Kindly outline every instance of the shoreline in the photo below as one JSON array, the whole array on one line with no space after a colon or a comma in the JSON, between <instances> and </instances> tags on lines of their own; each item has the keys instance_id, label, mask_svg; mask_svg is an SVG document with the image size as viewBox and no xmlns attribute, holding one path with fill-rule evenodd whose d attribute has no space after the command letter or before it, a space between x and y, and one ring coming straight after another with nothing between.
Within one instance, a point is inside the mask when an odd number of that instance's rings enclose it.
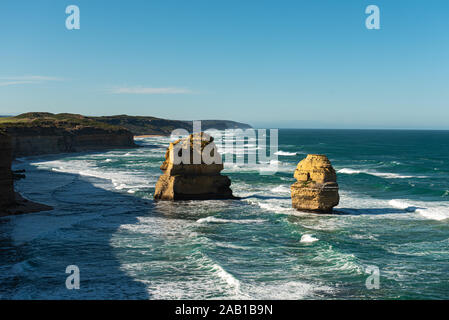
<instances>
[{"instance_id":1,"label":"shoreline","mask_svg":"<svg viewBox=\"0 0 449 320\"><path fill-rule=\"evenodd\" d=\"M54 208L48 205L43 204L32 201L22 196L19 192L15 192L15 199L14 203L0 211L0 217L14 216L18 215L34 213L45 211L50 211L54 209Z\"/></svg>"}]
</instances>

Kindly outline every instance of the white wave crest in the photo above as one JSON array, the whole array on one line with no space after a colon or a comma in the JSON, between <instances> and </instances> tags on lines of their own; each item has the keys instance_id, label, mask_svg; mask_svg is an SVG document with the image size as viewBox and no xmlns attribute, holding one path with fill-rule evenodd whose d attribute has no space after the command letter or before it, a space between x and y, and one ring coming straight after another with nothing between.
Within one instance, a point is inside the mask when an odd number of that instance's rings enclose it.
<instances>
[{"instance_id":1,"label":"white wave crest","mask_svg":"<svg viewBox=\"0 0 449 320\"><path fill-rule=\"evenodd\" d=\"M394 173L387 173L368 170L359 170L348 168L344 168L339 170L336 172L343 174L366 174L384 178L391 179L402 179L421 178L427 178L427 176L418 176L402 175Z\"/></svg>"},{"instance_id":2,"label":"white wave crest","mask_svg":"<svg viewBox=\"0 0 449 320\"><path fill-rule=\"evenodd\" d=\"M274 199L269 199L271 200L255 201L248 201L257 205L262 209L272 212L280 214L290 214L294 212L296 210L292 209L290 201L287 200L285 201Z\"/></svg>"},{"instance_id":3,"label":"white wave crest","mask_svg":"<svg viewBox=\"0 0 449 320\"><path fill-rule=\"evenodd\" d=\"M212 216L208 216L210 217L202 218L197 220L197 223L229 223L244 224L261 223L266 222L266 220L260 219L244 219L240 220L234 219L227 219L217 218Z\"/></svg>"},{"instance_id":4,"label":"white wave crest","mask_svg":"<svg viewBox=\"0 0 449 320\"><path fill-rule=\"evenodd\" d=\"M304 234L301 238L300 242L303 243L312 243L318 241L319 239L312 236L308 234Z\"/></svg>"},{"instance_id":5,"label":"white wave crest","mask_svg":"<svg viewBox=\"0 0 449 320\"><path fill-rule=\"evenodd\" d=\"M219 247L226 248L242 250L248 250L251 248L249 247L242 246L231 244L232 243L219 242L215 242L215 245Z\"/></svg>"},{"instance_id":6,"label":"white wave crest","mask_svg":"<svg viewBox=\"0 0 449 320\"><path fill-rule=\"evenodd\" d=\"M254 284L249 284L243 283L242 289L251 299L264 300L295 300L309 298L320 297L321 294L326 293L332 293L336 291L334 288L317 283L310 283L299 281L265 281L265 282Z\"/></svg>"},{"instance_id":7,"label":"white wave crest","mask_svg":"<svg viewBox=\"0 0 449 320\"><path fill-rule=\"evenodd\" d=\"M240 293L240 281L233 276L219 265L217 264L213 264L212 267L213 270L217 276L235 290L235 293Z\"/></svg>"},{"instance_id":8,"label":"white wave crest","mask_svg":"<svg viewBox=\"0 0 449 320\"><path fill-rule=\"evenodd\" d=\"M281 151L278 151L274 153L275 155L284 156L295 156L298 154L295 152L288 152L280 150Z\"/></svg>"},{"instance_id":9,"label":"white wave crest","mask_svg":"<svg viewBox=\"0 0 449 320\"><path fill-rule=\"evenodd\" d=\"M449 218L449 205L442 205L441 203L435 204L428 202L422 202L410 203L400 200L393 199L388 202L393 207L410 212L415 212L428 219L440 221L445 220Z\"/></svg>"},{"instance_id":10,"label":"white wave crest","mask_svg":"<svg viewBox=\"0 0 449 320\"><path fill-rule=\"evenodd\" d=\"M282 185L280 185L276 187L271 189L271 192L276 193L282 194L283 193L290 193L290 188L286 186Z\"/></svg>"}]
</instances>

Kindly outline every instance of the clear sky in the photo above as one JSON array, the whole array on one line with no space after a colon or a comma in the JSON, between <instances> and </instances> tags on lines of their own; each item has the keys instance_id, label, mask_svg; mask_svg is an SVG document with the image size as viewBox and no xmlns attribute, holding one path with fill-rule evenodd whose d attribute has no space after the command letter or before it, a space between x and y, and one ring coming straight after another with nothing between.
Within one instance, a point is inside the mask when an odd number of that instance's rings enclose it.
<instances>
[{"instance_id":1,"label":"clear sky","mask_svg":"<svg viewBox=\"0 0 449 320\"><path fill-rule=\"evenodd\" d=\"M0 114L14 114L31 111L68 112L89 115L109 115L116 114L149 115L174 119L230 119L262 126L352 128L428 128L449 129L449 0L344 0L273 1L253 0L144 0L140 1L92 0L1 0L0 5ZM368 30L365 26L365 8L372 3L380 8L380 30ZM67 30L65 7L72 4L80 6L81 30Z\"/></svg>"}]
</instances>

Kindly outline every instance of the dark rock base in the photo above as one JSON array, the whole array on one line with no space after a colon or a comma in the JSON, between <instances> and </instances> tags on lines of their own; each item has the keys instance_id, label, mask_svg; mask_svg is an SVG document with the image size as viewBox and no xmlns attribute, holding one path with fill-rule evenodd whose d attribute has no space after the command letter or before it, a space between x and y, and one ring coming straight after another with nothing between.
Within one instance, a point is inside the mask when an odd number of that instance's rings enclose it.
<instances>
[{"instance_id":1,"label":"dark rock base","mask_svg":"<svg viewBox=\"0 0 449 320\"><path fill-rule=\"evenodd\" d=\"M53 207L33 202L22 197L19 193L15 193L15 199L14 203L10 205L5 208L0 209L0 217L14 215L18 215L37 212L54 210Z\"/></svg>"}]
</instances>

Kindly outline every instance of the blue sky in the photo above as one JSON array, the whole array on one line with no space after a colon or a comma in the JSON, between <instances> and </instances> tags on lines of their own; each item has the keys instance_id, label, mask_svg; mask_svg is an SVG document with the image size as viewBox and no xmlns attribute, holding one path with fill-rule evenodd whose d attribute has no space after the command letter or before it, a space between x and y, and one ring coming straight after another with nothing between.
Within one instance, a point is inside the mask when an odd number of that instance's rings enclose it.
<instances>
[{"instance_id":1,"label":"blue sky","mask_svg":"<svg viewBox=\"0 0 449 320\"><path fill-rule=\"evenodd\" d=\"M449 1L425 0L366 1L360 0L333 1L194 0L168 1L38 0L34 1L2 0L0 4L0 114L14 114L31 111L68 112L90 115L109 115L116 114L149 115L174 119L229 119L247 122L259 126L344 128L426 128L449 129ZM72 4L78 5L81 12L81 29L68 31L65 26L65 8ZM380 7L381 30L368 30L365 26L365 8L372 3Z\"/></svg>"}]
</instances>

